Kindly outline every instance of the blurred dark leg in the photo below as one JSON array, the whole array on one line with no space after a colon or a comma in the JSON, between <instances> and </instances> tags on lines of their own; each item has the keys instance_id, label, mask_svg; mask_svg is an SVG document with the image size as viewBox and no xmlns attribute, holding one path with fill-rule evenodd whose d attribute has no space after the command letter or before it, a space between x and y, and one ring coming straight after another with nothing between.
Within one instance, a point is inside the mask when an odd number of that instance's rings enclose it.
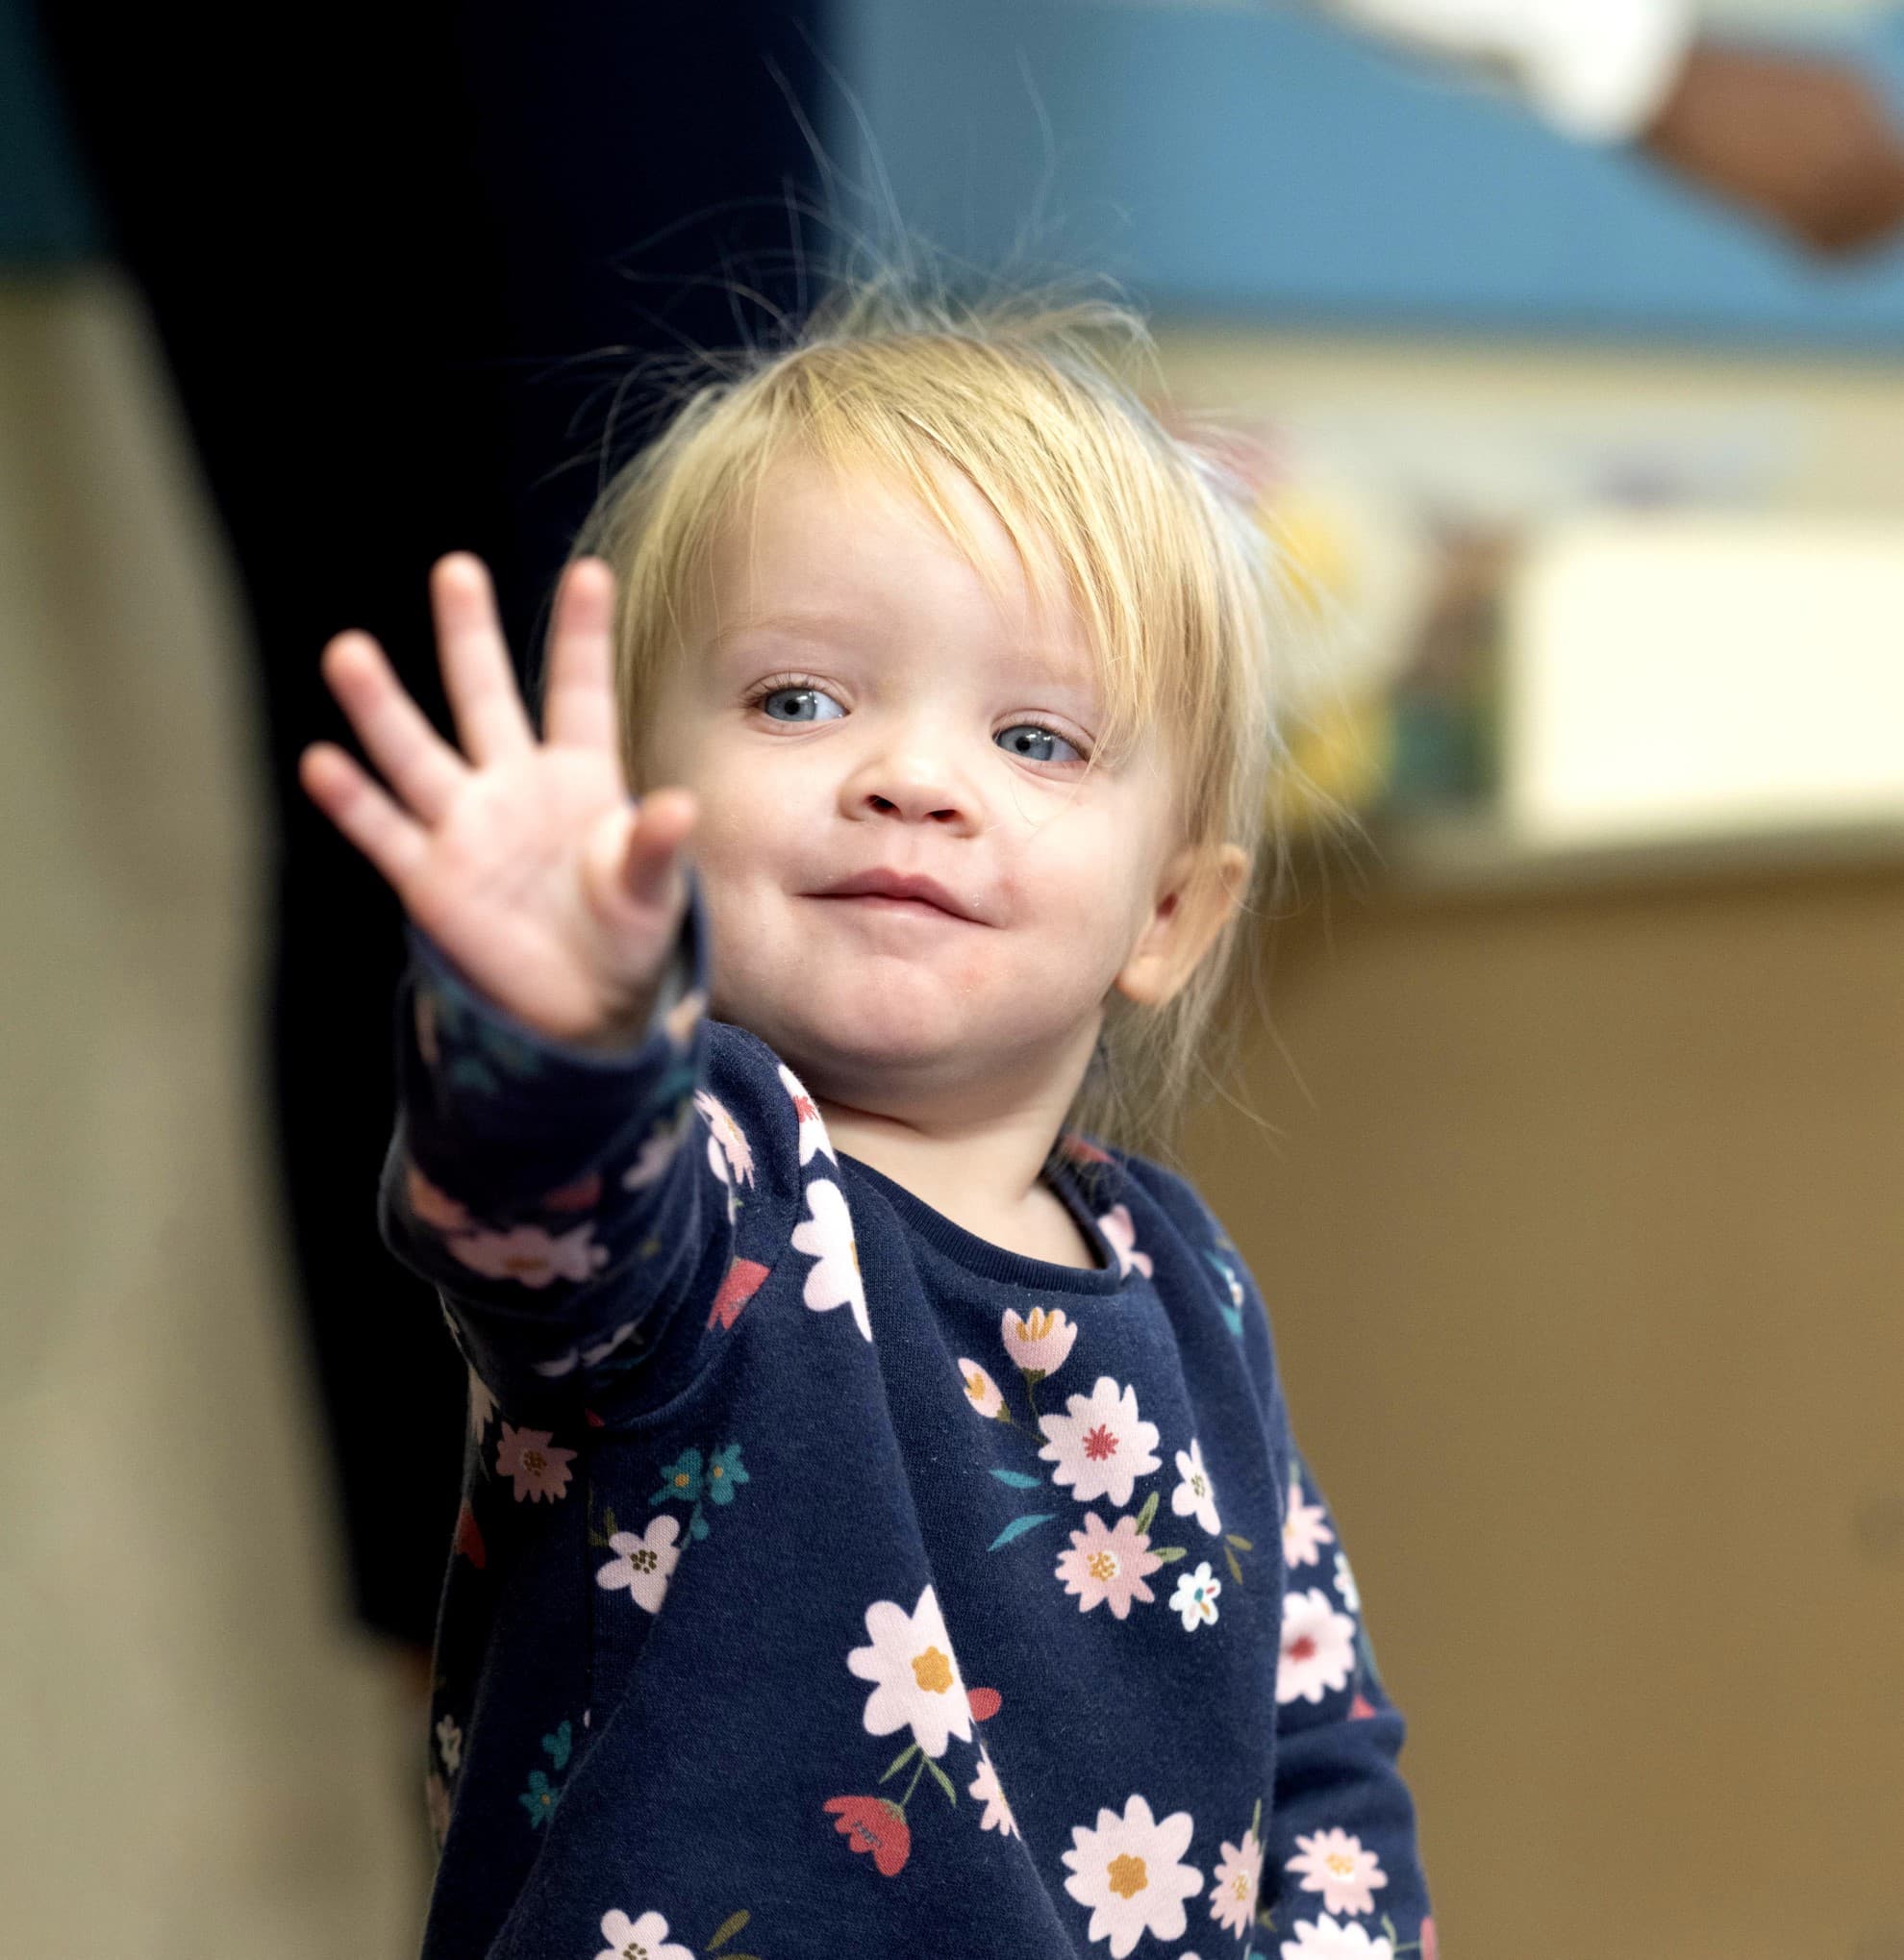
<instances>
[{"instance_id":1,"label":"blurred dark leg","mask_svg":"<svg viewBox=\"0 0 1904 1960\"><path fill-rule=\"evenodd\" d=\"M245 31L86 0L44 0L39 29L120 259L144 291L234 554L260 664L277 848L268 1059L295 1275L341 1498L356 1610L367 1625L413 1647L428 1645L458 1497L463 1378L432 1294L392 1261L375 1232L374 1193L393 1113L391 1004L402 963L401 910L379 877L302 796L295 759L317 737L355 742L317 674L322 643L346 625L374 633L416 698L447 733L426 602L428 565L447 549L474 549L492 565L517 663L535 655L555 575L595 487L594 446L618 371L649 348L737 338L727 299L647 283L654 275L720 272L722 258L786 250L783 187L808 184L813 163L763 51L811 106L819 5L656 9L603 4L330 6ZM638 256L657 228L695 213L696 220ZM766 283L790 303L794 282L783 272Z\"/></svg>"}]
</instances>

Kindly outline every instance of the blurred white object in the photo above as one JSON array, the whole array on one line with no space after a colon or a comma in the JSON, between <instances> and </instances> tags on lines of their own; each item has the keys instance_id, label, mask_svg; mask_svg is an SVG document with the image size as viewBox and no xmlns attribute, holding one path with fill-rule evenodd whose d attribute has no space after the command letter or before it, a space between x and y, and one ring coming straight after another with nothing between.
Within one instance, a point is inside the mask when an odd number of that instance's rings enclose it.
<instances>
[{"instance_id":1,"label":"blurred white object","mask_svg":"<svg viewBox=\"0 0 1904 1960\"><path fill-rule=\"evenodd\" d=\"M1542 848L1784 831L1904 817L1904 525L1892 520L1837 521L1660 515L1578 517L1534 538L1508 594L1501 813L1516 841Z\"/></svg>"},{"instance_id":2,"label":"blurred white object","mask_svg":"<svg viewBox=\"0 0 1904 1960\"><path fill-rule=\"evenodd\" d=\"M1485 79L1499 78L1563 133L1581 139L1617 143L1639 136L1666 106L1697 31L1691 0L1318 0L1323 10L1347 24L1433 56L1453 59Z\"/></svg>"}]
</instances>

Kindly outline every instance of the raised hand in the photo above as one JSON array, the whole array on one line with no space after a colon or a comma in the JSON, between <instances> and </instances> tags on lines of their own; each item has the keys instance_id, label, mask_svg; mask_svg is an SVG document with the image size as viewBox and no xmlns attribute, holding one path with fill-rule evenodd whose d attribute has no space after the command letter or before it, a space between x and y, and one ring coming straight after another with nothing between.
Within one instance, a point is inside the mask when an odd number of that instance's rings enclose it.
<instances>
[{"instance_id":1,"label":"raised hand","mask_svg":"<svg viewBox=\"0 0 1904 1960\"><path fill-rule=\"evenodd\" d=\"M620 763L612 678L613 572L601 559L583 558L568 568L557 603L543 741L538 741L509 662L487 569L474 556L458 552L437 562L429 580L441 671L464 755L442 740L399 683L380 646L364 633L343 632L325 645L320 670L394 797L334 743L314 742L301 754L298 775L309 796L389 881L413 919L484 993L527 1024L570 1044L621 1045L644 1027L688 899L681 848L699 813L686 790L661 789L635 804Z\"/></svg>"}]
</instances>

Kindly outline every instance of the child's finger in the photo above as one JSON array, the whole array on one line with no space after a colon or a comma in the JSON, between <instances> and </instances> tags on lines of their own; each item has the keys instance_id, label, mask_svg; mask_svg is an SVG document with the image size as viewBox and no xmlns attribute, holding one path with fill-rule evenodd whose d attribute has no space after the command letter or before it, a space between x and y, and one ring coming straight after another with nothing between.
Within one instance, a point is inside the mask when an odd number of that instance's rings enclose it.
<instances>
[{"instance_id":1,"label":"child's finger","mask_svg":"<svg viewBox=\"0 0 1904 1960\"><path fill-rule=\"evenodd\" d=\"M641 800L629 837L621 869L621 888L638 903L658 908L667 901L675 881L680 847L698 817L698 806L691 793L679 788L655 791Z\"/></svg>"},{"instance_id":2,"label":"child's finger","mask_svg":"<svg viewBox=\"0 0 1904 1960\"><path fill-rule=\"evenodd\" d=\"M544 716L544 738L552 745L599 749L619 757L613 686L613 574L599 559L581 559L567 569L559 597Z\"/></svg>"},{"instance_id":3,"label":"child's finger","mask_svg":"<svg viewBox=\"0 0 1904 1960\"><path fill-rule=\"evenodd\" d=\"M448 553L432 567L430 590L445 689L464 749L472 762L482 765L533 747L536 739L518 690L497 616L487 568L472 553Z\"/></svg>"},{"instance_id":4,"label":"child's finger","mask_svg":"<svg viewBox=\"0 0 1904 1960\"><path fill-rule=\"evenodd\" d=\"M299 758L298 774L304 790L345 837L360 849L400 894L428 853L428 834L402 811L341 748L321 741L307 747Z\"/></svg>"},{"instance_id":5,"label":"child's finger","mask_svg":"<svg viewBox=\"0 0 1904 1960\"><path fill-rule=\"evenodd\" d=\"M320 661L321 673L381 773L419 819L434 826L462 788L469 772L462 758L438 734L401 685L377 642L364 634L353 633L338 636L328 644Z\"/></svg>"}]
</instances>

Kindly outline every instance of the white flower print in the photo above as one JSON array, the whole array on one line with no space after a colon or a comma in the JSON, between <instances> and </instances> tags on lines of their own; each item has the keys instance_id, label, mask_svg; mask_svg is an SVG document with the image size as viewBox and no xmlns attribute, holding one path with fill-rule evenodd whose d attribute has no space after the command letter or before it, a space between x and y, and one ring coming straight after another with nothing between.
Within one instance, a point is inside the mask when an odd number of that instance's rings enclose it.
<instances>
[{"instance_id":1,"label":"white flower print","mask_svg":"<svg viewBox=\"0 0 1904 1960\"><path fill-rule=\"evenodd\" d=\"M1145 1932L1162 1941L1181 1938L1188 1927L1184 1901L1200 1894L1205 1883L1199 1871L1178 1862L1194 1833L1192 1815L1179 1811L1158 1822L1143 1796L1132 1794L1121 1816L1107 1807L1099 1810L1095 1829L1073 1825L1074 1848L1063 1852L1063 1861L1073 1872L1065 1882L1065 1891L1078 1902L1092 1909L1087 1934L1090 1941L1108 1940L1113 1960L1123 1960Z\"/></svg>"},{"instance_id":2,"label":"white flower print","mask_svg":"<svg viewBox=\"0 0 1904 1960\"><path fill-rule=\"evenodd\" d=\"M1204 1561L1191 1572L1181 1573L1169 1602L1170 1609L1179 1613L1185 1630L1192 1631L1201 1624L1214 1623L1219 1616L1215 1601L1222 1589L1221 1582L1213 1577L1211 1565Z\"/></svg>"},{"instance_id":3,"label":"white flower print","mask_svg":"<svg viewBox=\"0 0 1904 1960\"><path fill-rule=\"evenodd\" d=\"M1392 1944L1387 1937L1372 1937L1359 1924L1339 1924L1326 1915L1314 1922L1294 1922L1295 1940L1280 1943L1281 1960L1394 1960Z\"/></svg>"},{"instance_id":4,"label":"white flower print","mask_svg":"<svg viewBox=\"0 0 1904 1960\"><path fill-rule=\"evenodd\" d=\"M557 1500L565 1495L571 1474L568 1466L578 1452L553 1446L551 1433L514 1427L506 1420L502 1422L496 1459L497 1473L514 1479L514 1495L516 1501Z\"/></svg>"},{"instance_id":5,"label":"white flower print","mask_svg":"<svg viewBox=\"0 0 1904 1960\"><path fill-rule=\"evenodd\" d=\"M1199 1442L1193 1440L1189 1450L1175 1452L1175 1462L1181 1480L1172 1495L1172 1513L1177 1516L1193 1516L1207 1534L1217 1535L1221 1528L1212 1482L1202 1461Z\"/></svg>"},{"instance_id":6,"label":"white flower print","mask_svg":"<svg viewBox=\"0 0 1904 1960\"><path fill-rule=\"evenodd\" d=\"M1127 1206L1119 1203L1096 1220L1118 1258L1121 1274L1126 1274L1134 1268L1147 1277L1152 1275L1153 1264L1148 1255L1135 1248L1135 1223Z\"/></svg>"},{"instance_id":7,"label":"white flower print","mask_svg":"<svg viewBox=\"0 0 1904 1960\"><path fill-rule=\"evenodd\" d=\"M912 1614L894 1601L881 1600L866 1608L865 1622L871 1645L850 1650L845 1661L852 1674L876 1684L864 1706L864 1724L869 1733L880 1737L910 1726L916 1743L929 1757L942 1756L952 1734L968 1743L971 1739L971 1720L966 1691L954 1656L933 1586L927 1585Z\"/></svg>"},{"instance_id":8,"label":"white flower print","mask_svg":"<svg viewBox=\"0 0 1904 1960\"><path fill-rule=\"evenodd\" d=\"M681 1527L678 1518L665 1514L653 1518L643 1534L622 1531L610 1536L609 1546L619 1556L599 1568L596 1573L597 1586L613 1591L626 1586L637 1604L651 1615L660 1610L672 1573L682 1554L677 1542Z\"/></svg>"},{"instance_id":9,"label":"white flower print","mask_svg":"<svg viewBox=\"0 0 1904 1960\"><path fill-rule=\"evenodd\" d=\"M985 1809L981 1821L981 1830L998 1829L1004 1837L1018 1835L1015 1818L1006 1799L988 1751L981 1746L978 1772L968 1788L968 1795L984 1803Z\"/></svg>"},{"instance_id":10,"label":"white flower print","mask_svg":"<svg viewBox=\"0 0 1904 1960\"><path fill-rule=\"evenodd\" d=\"M609 1250L594 1241L592 1224L585 1223L559 1235L529 1225L517 1225L506 1232L480 1231L447 1239L446 1247L463 1265L488 1278L512 1280L538 1291L557 1279L583 1282L608 1262Z\"/></svg>"},{"instance_id":11,"label":"white flower print","mask_svg":"<svg viewBox=\"0 0 1904 1960\"><path fill-rule=\"evenodd\" d=\"M552 1360L534 1364L537 1372L546 1377L559 1378L574 1371L577 1367L589 1368L596 1366L631 1339L636 1331L638 1323L632 1320L620 1324L599 1343L581 1347L572 1346L562 1355Z\"/></svg>"},{"instance_id":12,"label":"white flower print","mask_svg":"<svg viewBox=\"0 0 1904 1960\"><path fill-rule=\"evenodd\" d=\"M1119 1508L1130 1501L1136 1477L1159 1469L1161 1460L1153 1453L1160 1434L1155 1424L1140 1420L1134 1386L1119 1387L1113 1377L1101 1376L1089 1396L1074 1395L1067 1398L1068 1415L1048 1415L1040 1419L1040 1429L1049 1439L1039 1452L1040 1459L1056 1463L1052 1480L1060 1486L1071 1486L1074 1498L1083 1503L1106 1496Z\"/></svg>"},{"instance_id":13,"label":"white flower print","mask_svg":"<svg viewBox=\"0 0 1904 1960\"><path fill-rule=\"evenodd\" d=\"M445 1715L437 1722L435 1731L440 1758L446 1772L453 1777L460 1769L463 1742L462 1731L452 1716Z\"/></svg>"},{"instance_id":14,"label":"white flower print","mask_svg":"<svg viewBox=\"0 0 1904 1960\"><path fill-rule=\"evenodd\" d=\"M1346 1688L1354 1661L1354 1621L1336 1611L1327 1594L1316 1588L1285 1596L1276 1697L1280 1706L1300 1698L1318 1705L1325 1691Z\"/></svg>"},{"instance_id":15,"label":"white flower print","mask_svg":"<svg viewBox=\"0 0 1904 1960\"><path fill-rule=\"evenodd\" d=\"M839 1187L828 1179L814 1179L804 1188L810 1218L794 1227L790 1240L793 1248L816 1260L808 1274L804 1291L804 1302L812 1311L822 1312L848 1305L861 1334L869 1344L872 1338L849 1209Z\"/></svg>"},{"instance_id":16,"label":"white flower print","mask_svg":"<svg viewBox=\"0 0 1904 1960\"><path fill-rule=\"evenodd\" d=\"M1020 1370L1045 1377L1057 1371L1071 1351L1078 1330L1062 1310L1034 1309L1028 1319L1009 1309L1001 1320L1001 1339L1012 1361Z\"/></svg>"},{"instance_id":17,"label":"white flower print","mask_svg":"<svg viewBox=\"0 0 1904 1960\"><path fill-rule=\"evenodd\" d=\"M1351 1614L1359 1614L1363 1608L1358 1586L1345 1555L1339 1552L1335 1559L1336 1581L1339 1594Z\"/></svg>"},{"instance_id":18,"label":"white flower print","mask_svg":"<svg viewBox=\"0 0 1904 1960\"><path fill-rule=\"evenodd\" d=\"M1324 1521L1323 1507L1304 1502L1300 1479L1292 1475L1283 1529L1283 1537L1286 1564L1291 1569L1319 1563L1318 1546L1335 1542L1335 1534Z\"/></svg>"},{"instance_id":19,"label":"white flower print","mask_svg":"<svg viewBox=\"0 0 1904 1960\"><path fill-rule=\"evenodd\" d=\"M1295 1838L1300 1854L1289 1860L1285 1869L1301 1875L1303 1892L1320 1892L1325 1914L1363 1914L1374 1911L1373 1892L1389 1883L1375 1852L1365 1849L1358 1838L1338 1828Z\"/></svg>"},{"instance_id":20,"label":"white flower print","mask_svg":"<svg viewBox=\"0 0 1904 1960\"><path fill-rule=\"evenodd\" d=\"M1001 1413L1004 1400L1002 1391L987 1370L969 1359L960 1358L957 1364L965 1395L972 1407L982 1417L994 1420Z\"/></svg>"},{"instance_id":21,"label":"white flower print","mask_svg":"<svg viewBox=\"0 0 1904 1960\"><path fill-rule=\"evenodd\" d=\"M1265 1851L1253 1826L1244 1832L1240 1845L1221 1844L1221 1856L1212 1878L1211 1917L1239 1939L1246 1937L1256 1916L1260 1876Z\"/></svg>"},{"instance_id":22,"label":"white flower print","mask_svg":"<svg viewBox=\"0 0 1904 1960\"><path fill-rule=\"evenodd\" d=\"M750 1145L740 1126L720 1102L707 1089L696 1090L693 1101L709 1125L708 1157L710 1168L723 1184L752 1184L754 1180L754 1164Z\"/></svg>"},{"instance_id":23,"label":"white flower print","mask_svg":"<svg viewBox=\"0 0 1904 1960\"><path fill-rule=\"evenodd\" d=\"M823 1153L837 1165L837 1158L823 1120L813 1098L790 1069L783 1063L778 1066L779 1078L792 1104L798 1120L798 1162L804 1168L816 1153Z\"/></svg>"},{"instance_id":24,"label":"white flower print","mask_svg":"<svg viewBox=\"0 0 1904 1960\"><path fill-rule=\"evenodd\" d=\"M468 1368L467 1406L471 1435L480 1443L489 1419L495 1412L497 1406L496 1397L473 1369Z\"/></svg>"},{"instance_id":25,"label":"white flower print","mask_svg":"<svg viewBox=\"0 0 1904 1960\"><path fill-rule=\"evenodd\" d=\"M668 1923L662 1914L650 1910L632 1922L622 1910L606 1913L601 1922L601 1937L609 1944L595 1956L595 1960L695 1960L689 1947L668 1940Z\"/></svg>"},{"instance_id":26,"label":"white flower print","mask_svg":"<svg viewBox=\"0 0 1904 1960\"><path fill-rule=\"evenodd\" d=\"M678 1050L686 1050L690 1043L695 1025L707 1010L708 998L705 990L693 989L664 1016L664 1025L673 1046Z\"/></svg>"},{"instance_id":27,"label":"white flower print","mask_svg":"<svg viewBox=\"0 0 1904 1960\"><path fill-rule=\"evenodd\" d=\"M622 1186L628 1190L641 1190L657 1182L665 1171L691 1126L694 1110L692 1101L684 1100L673 1115L661 1118L650 1128L640 1143L636 1158L622 1174Z\"/></svg>"}]
</instances>

